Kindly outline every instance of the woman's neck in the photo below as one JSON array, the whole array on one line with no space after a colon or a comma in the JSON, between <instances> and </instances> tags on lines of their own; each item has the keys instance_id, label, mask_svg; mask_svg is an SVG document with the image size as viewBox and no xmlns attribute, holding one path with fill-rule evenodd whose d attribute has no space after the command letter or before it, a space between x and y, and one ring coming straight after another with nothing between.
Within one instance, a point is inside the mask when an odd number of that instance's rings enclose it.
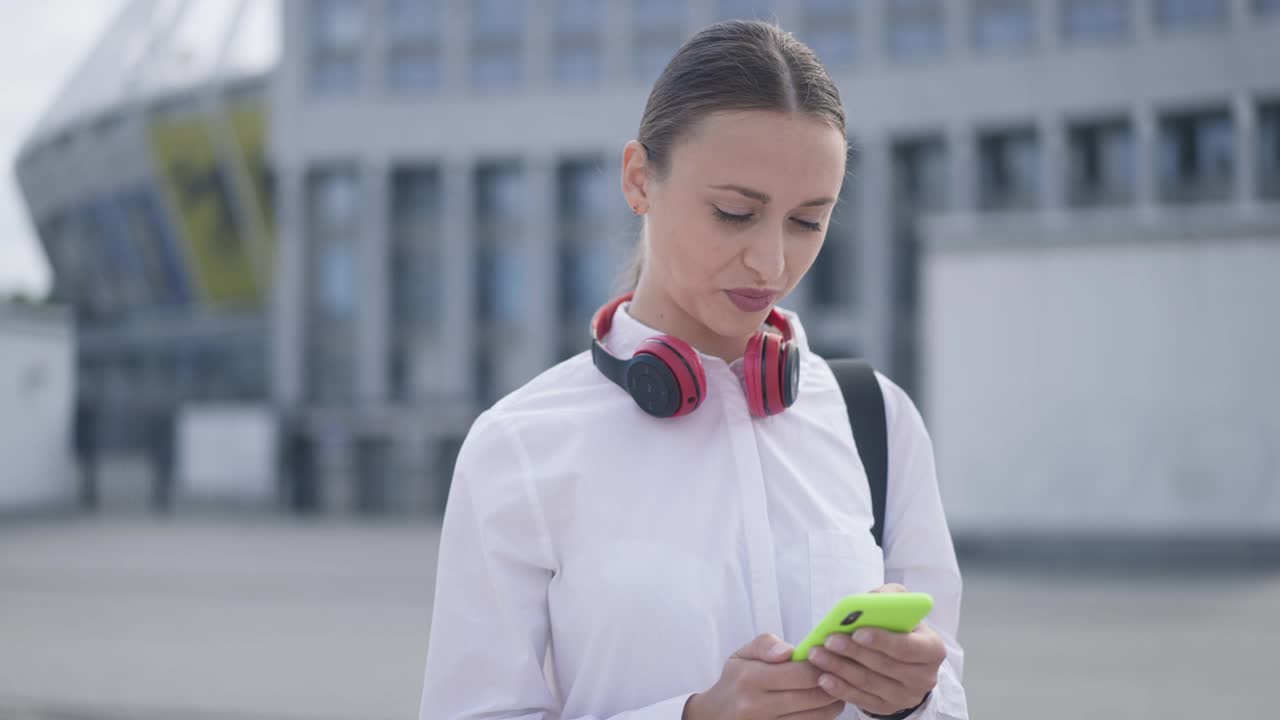
<instances>
[{"instance_id":1,"label":"woman's neck","mask_svg":"<svg viewBox=\"0 0 1280 720\"><path fill-rule=\"evenodd\" d=\"M719 335L683 310L669 295L646 281L642 276L628 307L627 312L639 322L666 334L672 335L686 342L700 352L732 362L743 355L750 336L738 338Z\"/></svg>"}]
</instances>

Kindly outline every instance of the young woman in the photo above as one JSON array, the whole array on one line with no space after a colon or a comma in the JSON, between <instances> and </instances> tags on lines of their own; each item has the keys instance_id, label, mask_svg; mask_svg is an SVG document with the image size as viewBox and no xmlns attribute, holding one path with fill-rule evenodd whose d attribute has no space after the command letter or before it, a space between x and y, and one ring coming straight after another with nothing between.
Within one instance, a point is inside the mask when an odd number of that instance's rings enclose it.
<instances>
[{"instance_id":1,"label":"young woman","mask_svg":"<svg viewBox=\"0 0 1280 720\"><path fill-rule=\"evenodd\" d=\"M678 52L652 89L637 137L623 148L622 191L645 223L635 290L601 309L593 324L593 348L547 371L496 404L475 422L459 455L443 525L421 719L676 720L853 718L862 713L919 718L967 718L957 631L961 581L936 483L930 438L913 403L896 385L879 375L886 406L890 470L883 553L870 534L873 517L867 481L837 382L825 361L810 352L799 318L775 305L795 287L818 255L846 170L846 127L839 94L812 51L775 25L729 21L702 30ZM910 634L875 631L839 636L805 662L790 662L791 649L844 594L905 588L935 597L931 616Z\"/></svg>"}]
</instances>

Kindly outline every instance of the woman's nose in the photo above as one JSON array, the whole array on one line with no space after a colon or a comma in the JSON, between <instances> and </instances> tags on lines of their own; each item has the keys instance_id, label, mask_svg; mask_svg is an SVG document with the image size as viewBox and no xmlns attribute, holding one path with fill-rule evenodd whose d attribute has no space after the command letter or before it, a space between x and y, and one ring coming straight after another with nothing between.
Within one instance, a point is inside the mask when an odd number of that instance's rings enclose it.
<instances>
[{"instance_id":1,"label":"woman's nose","mask_svg":"<svg viewBox=\"0 0 1280 720\"><path fill-rule=\"evenodd\" d=\"M775 230L759 232L744 251L743 260L748 269L755 273L763 284L770 285L782 275L785 268L784 243L783 232Z\"/></svg>"}]
</instances>

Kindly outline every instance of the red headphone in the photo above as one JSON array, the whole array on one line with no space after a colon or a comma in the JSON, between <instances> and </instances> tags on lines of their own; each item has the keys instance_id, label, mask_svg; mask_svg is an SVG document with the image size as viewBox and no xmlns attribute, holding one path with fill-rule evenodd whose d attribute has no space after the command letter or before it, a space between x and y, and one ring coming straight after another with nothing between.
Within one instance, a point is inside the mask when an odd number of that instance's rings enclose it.
<instances>
[{"instance_id":1,"label":"red headphone","mask_svg":"<svg viewBox=\"0 0 1280 720\"><path fill-rule=\"evenodd\" d=\"M645 339L636 349L631 358L624 360L610 354L601 343L611 328L613 317L619 306L633 297L631 292L613 300L597 311L592 322L592 356L594 364L604 376L627 391L644 411L655 417L677 417L691 413L703 402L707 387L706 375L698 353L687 343L668 334ZM795 402L799 386L799 353L789 321L775 308L770 311L767 323L780 331L781 335L760 330L750 338L744 357L744 369L748 407L754 417L765 417L780 413Z\"/></svg>"}]
</instances>

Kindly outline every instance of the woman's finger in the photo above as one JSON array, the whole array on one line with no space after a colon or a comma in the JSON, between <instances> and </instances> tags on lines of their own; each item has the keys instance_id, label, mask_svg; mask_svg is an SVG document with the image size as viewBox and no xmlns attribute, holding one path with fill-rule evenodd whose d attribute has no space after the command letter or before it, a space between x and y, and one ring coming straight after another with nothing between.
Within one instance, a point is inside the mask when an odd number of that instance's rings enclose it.
<instances>
[{"instance_id":1,"label":"woman's finger","mask_svg":"<svg viewBox=\"0 0 1280 720\"><path fill-rule=\"evenodd\" d=\"M882 674L853 660L816 647L810 654L810 662L827 675L834 675L849 685L887 700L901 699L912 692L908 686L897 678ZM818 686L821 687L821 675Z\"/></svg>"},{"instance_id":2,"label":"woman's finger","mask_svg":"<svg viewBox=\"0 0 1280 720\"><path fill-rule=\"evenodd\" d=\"M821 688L837 699L857 706L865 711L878 714L891 714L907 706L896 707L894 703L872 692L855 686L832 674L826 673L820 677Z\"/></svg>"}]
</instances>

